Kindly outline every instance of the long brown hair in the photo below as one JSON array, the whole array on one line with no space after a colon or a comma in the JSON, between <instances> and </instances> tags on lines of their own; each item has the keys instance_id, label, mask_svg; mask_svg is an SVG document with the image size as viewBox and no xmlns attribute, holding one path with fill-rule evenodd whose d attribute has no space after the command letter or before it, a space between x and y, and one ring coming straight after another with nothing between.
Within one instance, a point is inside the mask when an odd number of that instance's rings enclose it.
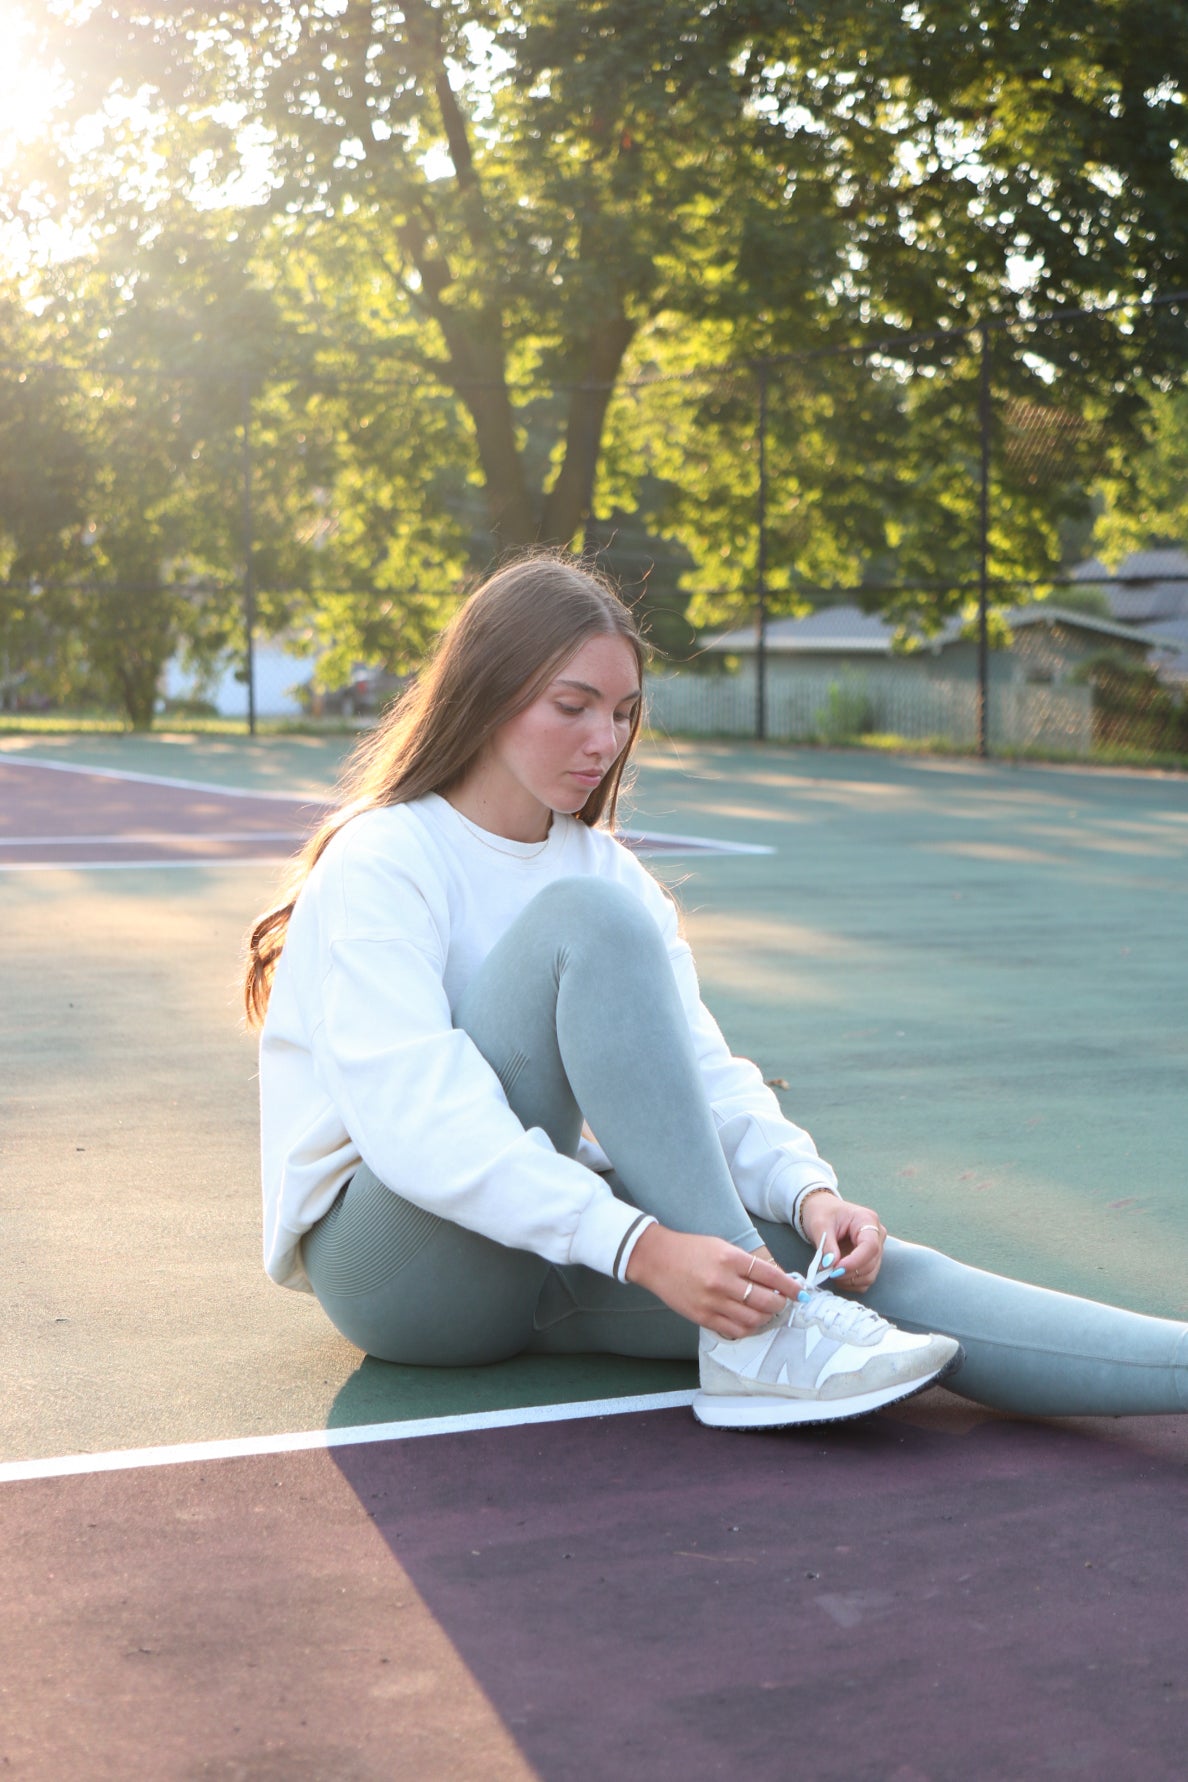
<instances>
[{"instance_id":1,"label":"long brown hair","mask_svg":"<svg viewBox=\"0 0 1188 1782\"><path fill-rule=\"evenodd\" d=\"M349 820L365 811L446 791L464 778L497 728L528 706L589 637L616 634L632 647L642 675L647 652L634 617L611 584L600 575L552 553L537 552L503 566L472 593L443 632L431 659L413 684L353 752L338 785L336 806L295 857L277 903L258 918L249 935L244 991L248 1025L259 1025L266 1013L272 979L298 893L330 840ZM639 731L643 702L636 702L627 746L575 816L587 825L613 821L623 772Z\"/></svg>"}]
</instances>

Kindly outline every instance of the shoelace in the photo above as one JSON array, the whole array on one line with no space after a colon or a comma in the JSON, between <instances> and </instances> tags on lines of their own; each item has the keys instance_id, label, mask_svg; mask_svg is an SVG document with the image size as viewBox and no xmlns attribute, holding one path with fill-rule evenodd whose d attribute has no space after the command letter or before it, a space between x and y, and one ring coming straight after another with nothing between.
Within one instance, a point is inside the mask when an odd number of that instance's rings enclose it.
<instances>
[{"instance_id":1,"label":"shoelace","mask_svg":"<svg viewBox=\"0 0 1188 1782\"><path fill-rule=\"evenodd\" d=\"M851 1334L859 1337L871 1333L885 1322L869 1307L840 1299L829 1290L826 1283L845 1274L844 1268L834 1266L836 1258L833 1253L825 1254L825 1241L823 1237L810 1263L798 1301L809 1309L813 1318L836 1334Z\"/></svg>"}]
</instances>

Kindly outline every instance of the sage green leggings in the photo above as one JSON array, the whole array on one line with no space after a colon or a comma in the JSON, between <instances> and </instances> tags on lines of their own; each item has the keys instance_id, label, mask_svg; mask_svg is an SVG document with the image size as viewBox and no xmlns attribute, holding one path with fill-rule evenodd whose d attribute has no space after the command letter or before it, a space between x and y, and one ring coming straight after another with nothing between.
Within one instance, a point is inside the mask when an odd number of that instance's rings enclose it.
<instances>
[{"instance_id":1,"label":"sage green leggings","mask_svg":"<svg viewBox=\"0 0 1188 1782\"><path fill-rule=\"evenodd\" d=\"M810 1251L791 1229L750 1217L738 1198L714 1128L664 944L649 913L623 888L593 878L557 881L538 895L493 949L462 998L455 1017L495 1070L520 1121L545 1130L559 1152L574 1155L584 1117L615 1164L612 1190L672 1228L720 1236L750 1251L765 1242L784 1268L804 1272ZM696 1357L698 1330L648 1293L580 1266L557 1266L460 1227L392 1192L362 1165L328 1213L303 1240L303 1260L318 1299L340 1333L373 1356L400 1363L451 1366L493 1362L523 1351L566 1353L599 1351L647 1357ZM864 1301L904 1328L954 1334L965 1348L965 1365L946 1382L951 1390L996 1408L1027 1414L1125 1414L1188 1410L1188 1325L1112 1308L980 1271L924 1247L888 1237L880 1276Z\"/></svg>"}]
</instances>

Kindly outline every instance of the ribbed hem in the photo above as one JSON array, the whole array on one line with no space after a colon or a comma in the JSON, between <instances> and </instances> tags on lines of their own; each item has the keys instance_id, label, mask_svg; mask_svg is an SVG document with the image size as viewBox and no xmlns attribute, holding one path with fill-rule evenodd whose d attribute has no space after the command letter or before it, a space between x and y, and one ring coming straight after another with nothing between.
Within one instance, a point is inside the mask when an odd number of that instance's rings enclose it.
<instances>
[{"instance_id":1,"label":"ribbed hem","mask_svg":"<svg viewBox=\"0 0 1188 1782\"><path fill-rule=\"evenodd\" d=\"M613 1272L615 1278L621 1282L627 1282L627 1269L634 1250L640 1238L648 1227L658 1223L654 1215L640 1214L634 1223L630 1226L621 1243L615 1258Z\"/></svg>"},{"instance_id":2,"label":"ribbed hem","mask_svg":"<svg viewBox=\"0 0 1188 1782\"><path fill-rule=\"evenodd\" d=\"M804 1229L801 1216L804 1203L810 1195L820 1192L829 1192L836 1198L841 1199L840 1190L832 1184L825 1182L810 1183L798 1191L792 1204L791 1222L796 1234L807 1242L808 1236Z\"/></svg>"},{"instance_id":3,"label":"ribbed hem","mask_svg":"<svg viewBox=\"0 0 1188 1782\"><path fill-rule=\"evenodd\" d=\"M636 1242L652 1216L616 1198L605 1184L599 1183L600 1190L588 1203L571 1238L568 1261L580 1263L614 1279L624 1278L620 1271L630 1255L632 1233Z\"/></svg>"},{"instance_id":4,"label":"ribbed hem","mask_svg":"<svg viewBox=\"0 0 1188 1782\"><path fill-rule=\"evenodd\" d=\"M828 1163L818 1157L797 1157L784 1154L778 1156L766 1177L756 1200L747 1202L749 1209L797 1229L796 1216L798 1205L808 1191L818 1188L829 1189L840 1197L836 1174Z\"/></svg>"}]
</instances>

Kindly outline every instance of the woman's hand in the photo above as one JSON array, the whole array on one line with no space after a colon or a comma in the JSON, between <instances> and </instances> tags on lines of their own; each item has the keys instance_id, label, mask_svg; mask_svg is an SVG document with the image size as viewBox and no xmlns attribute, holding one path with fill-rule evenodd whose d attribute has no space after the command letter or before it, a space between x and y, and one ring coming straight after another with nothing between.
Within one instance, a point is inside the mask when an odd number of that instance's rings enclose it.
<instances>
[{"instance_id":1,"label":"woman's hand","mask_svg":"<svg viewBox=\"0 0 1188 1782\"><path fill-rule=\"evenodd\" d=\"M636 1244L627 1267L627 1279L648 1289L683 1317L726 1338L747 1336L768 1322L800 1289L803 1283L779 1269L766 1249L750 1253L718 1238L677 1232L656 1223L645 1230Z\"/></svg>"},{"instance_id":2,"label":"woman's hand","mask_svg":"<svg viewBox=\"0 0 1188 1782\"><path fill-rule=\"evenodd\" d=\"M811 1194L803 1201L800 1216L805 1233L815 1249L825 1237L827 1251L832 1251L846 1272L833 1285L840 1289L863 1293L872 1285L879 1272L887 1232L872 1209L840 1199L827 1191Z\"/></svg>"}]
</instances>

